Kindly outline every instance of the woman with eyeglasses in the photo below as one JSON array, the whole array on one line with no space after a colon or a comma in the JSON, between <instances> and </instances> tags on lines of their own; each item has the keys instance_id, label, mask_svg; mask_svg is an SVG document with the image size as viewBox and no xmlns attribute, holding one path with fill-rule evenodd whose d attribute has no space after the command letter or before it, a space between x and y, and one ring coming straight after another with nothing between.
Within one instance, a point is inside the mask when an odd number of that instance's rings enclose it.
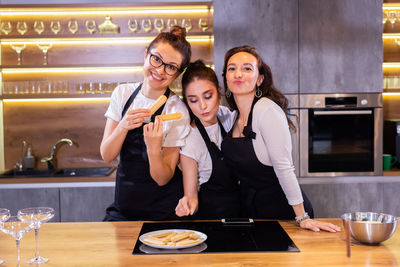
<instances>
[{"instance_id":1,"label":"woman with eyeglasses","mask_svg":"<svg viewBox=\"0 0 400 267\"><path fill-rule=\"evenodd\" d=\"M144 58L143 72L144 78L142 82L131 84L121 84L113 91L108 109L105 114L107 118L103 137L100 148L101 156L106 162L110 162L120 155L116 177L115 196L114 203L107 208L104 221L145 220L157 220L176 219L175 210L176 204L183 193L181 172L177 168L180 147L184 145L185 139L189 132L189 114L183 102L168 87L182 72L190 62L191 48L185 37L185 29L175 25L169 32L162 32L153 40L145 51ZM162 95L167 96L167 101L151 116L149 107ZM177 112L183 113L181 119L163 122L157 115L175 113ZM147 124L145 122L150 116L151 122Z\"/></svg>"}]
</instances>

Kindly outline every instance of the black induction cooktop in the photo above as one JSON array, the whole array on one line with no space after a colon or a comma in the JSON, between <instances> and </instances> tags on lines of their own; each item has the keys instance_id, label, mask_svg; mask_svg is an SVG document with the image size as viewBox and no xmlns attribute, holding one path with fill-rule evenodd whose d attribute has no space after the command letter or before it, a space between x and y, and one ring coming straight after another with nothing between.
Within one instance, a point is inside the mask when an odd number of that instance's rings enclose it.
<instances>
[{"instance_id":1,"label":"black induction cooktop","mask_svg":"<svg viewBox=\"0 0 400 267\"><path fill-rule=\"evenodd\" d=\"M153 223L144 223L140 232L139 236L146 233L159 230L170 229L187 229L201 232L207 235L207 240L203 243L194 247L181 249L173 249L173 250L153 248L146 245L137 240L132 254L161 254L172 253L176 254L181 253L206 253L259 252L298 252L300 251L291 239L277 221L258 221L242 223L233 223L229 224L221 222L205 222L199 221L191 222L185 221L183 222Z\"/></svg>"}]
</instances>

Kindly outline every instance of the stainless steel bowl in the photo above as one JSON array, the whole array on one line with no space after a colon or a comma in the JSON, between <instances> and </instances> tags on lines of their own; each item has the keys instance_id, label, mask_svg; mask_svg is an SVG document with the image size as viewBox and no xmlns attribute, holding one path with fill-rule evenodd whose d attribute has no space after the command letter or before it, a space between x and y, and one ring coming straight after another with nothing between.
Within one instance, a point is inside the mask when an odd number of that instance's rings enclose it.
<instances>
[{"instance_id":1,"label":"stainless steel bowl","mask_svg":"<svg viewBox=\"0 0 400 267\"><path fill-rule=\"evenodd\" d=\"M390 238L396 230L398 222L398 217L392 215L380 213L370 212L354 212L352 213L346 213L341 216L344 226L346 220L350 220L350 231L353 238L360 242L370 244L377 244L386 240Z\"/></svg>"}]
</instances>

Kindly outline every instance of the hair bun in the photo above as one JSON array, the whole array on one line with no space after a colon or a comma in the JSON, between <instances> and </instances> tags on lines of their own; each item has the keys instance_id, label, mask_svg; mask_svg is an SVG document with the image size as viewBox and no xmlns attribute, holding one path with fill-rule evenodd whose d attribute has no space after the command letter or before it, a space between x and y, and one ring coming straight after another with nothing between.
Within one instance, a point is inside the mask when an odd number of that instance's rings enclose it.
<instances>
[{"instance_id":1,"label":"hair bun","mask_svg":"<svg viewBox=\"0 0 400 267\"><path fill-rule=\"evenodd\" d=\"M170 28L170 33L179 37L185 38L186 36L186 29L177 25L175 25Z\"/></svg>"}]
</instances>

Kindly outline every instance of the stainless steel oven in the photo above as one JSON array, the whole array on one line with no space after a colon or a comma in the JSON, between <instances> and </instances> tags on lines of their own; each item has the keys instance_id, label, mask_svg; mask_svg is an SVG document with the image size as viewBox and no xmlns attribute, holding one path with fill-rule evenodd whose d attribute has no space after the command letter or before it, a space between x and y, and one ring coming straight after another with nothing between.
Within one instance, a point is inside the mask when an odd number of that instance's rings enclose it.
<instances>
[{"instance_id":1,"label":"stainless steel oven","mask_svg":"<svg viewBox=\"0 0 400 267\"><path fill-rule=\"evenodd\" d=\"M288 111L288 115L291 120L294 124L296 128L296 130L295 131L291 131L292 151L292 155L293 163L294 164L296 177L299 177L300 172L299 167L300 166L299 159L299 137L300 139L299 130L299 95L297 94L294 94L290 95L285 95L289 102Z\"/></svg>"},{"instance_id":2,"label":"stainless steel oven","mask_svg":"<svg viewBox=\"0 0 400 267\"><path fill-rule=\"evenodd\" d=\"M299 96L299 151L300 177L331 176L349 176L382 175L382 129L383 125L382 100L382 94L312 94Z\"/></svg>"}]
</instances>

